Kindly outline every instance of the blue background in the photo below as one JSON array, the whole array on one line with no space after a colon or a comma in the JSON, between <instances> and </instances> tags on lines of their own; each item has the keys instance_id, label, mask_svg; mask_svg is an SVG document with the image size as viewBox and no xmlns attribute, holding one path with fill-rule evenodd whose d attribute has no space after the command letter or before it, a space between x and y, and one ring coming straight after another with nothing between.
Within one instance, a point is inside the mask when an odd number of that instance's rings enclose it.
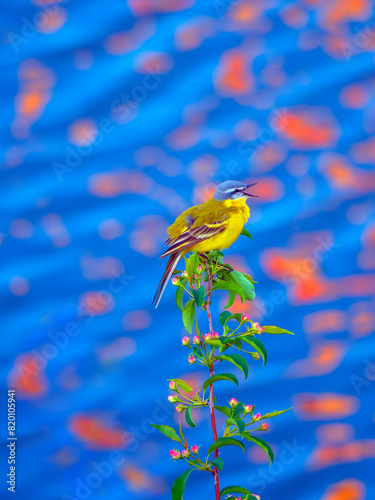
<instances>
[{"instance_id":1,"label":"blue background","mask_svg":"<svg viewBox=\"0 0 375 500\"><path fill-rule=\"evenodd\" d=\"M241 237L225 255L229 263L255 277L257 297L251 305L233 307L263 324L275 324L297 333L294 337L262 335L270 357L265 369L254 361L249 378L236 392L224 382L215 390L222 403L235 396L264 413L293 406L293 410L271 421L267 439L275 448L276 462L270 469L262 450L251 447L245 456L238 449L221 452L226 464L220 485L241 484L265 499L363 500L375 498L375 486L369 472L374 468L375 447L374 426L375 225L374 66L375 30L372 0L340 2L230 1L158 0L55 2L36 0L3 5L1 123L1 218L0 231L2 318L1 362L3 379L17 391L17 498L62 499L170 498L169 488L185 466L169 459L170 442L150 427L149 423L177 424L177 415L168 401L167 378L183 376L198 387L206 375L188 364L180 340L184 333L170 284L157 311L152 310L151 299L166 262L159 260L167 227L182 210L211 196L217 183L229 179L257 183L259 198L250 200L252 214L248 227L255 241ZM195 473L188 482L185 498L213 497L212 476ZM202 412L197 429L185 431L190 441L205 450L212 440L207 415ZM220 294L213 307L216 317L226 298ZM6 437L5 407L3 403L2 435ZM8 495L3 474L1 489ZM5 453L1 463L8 470Z\"/></svg>"}]
</instances>

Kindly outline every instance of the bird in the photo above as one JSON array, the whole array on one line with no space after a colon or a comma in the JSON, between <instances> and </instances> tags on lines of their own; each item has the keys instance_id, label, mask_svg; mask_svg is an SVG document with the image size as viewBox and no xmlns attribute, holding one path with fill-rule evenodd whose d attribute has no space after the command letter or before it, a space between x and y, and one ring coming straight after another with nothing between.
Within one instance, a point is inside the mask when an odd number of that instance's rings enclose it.
<instances>
[{"instance_id":1,"label":"bird","mask_svg":"<svg viewBox=\"0 0 375 500\"><path fill-rule=\"evenodd\" d=\"M238 181L228 180L218 185L212 198L201 204L192 207L184 211L167 230L168 238L165 243L168 247L159 258L169 257L165 271L156 290L153 303L157 309L168 282L175 270L180 259L189 252L197 250L197 254L204 254L216 250L228 249L238 238L250 216L250 210L246 202L249 197L257 197L257 195L246 193L247 189L258 183L244 184Z\"/></svg>"}]
</instances>

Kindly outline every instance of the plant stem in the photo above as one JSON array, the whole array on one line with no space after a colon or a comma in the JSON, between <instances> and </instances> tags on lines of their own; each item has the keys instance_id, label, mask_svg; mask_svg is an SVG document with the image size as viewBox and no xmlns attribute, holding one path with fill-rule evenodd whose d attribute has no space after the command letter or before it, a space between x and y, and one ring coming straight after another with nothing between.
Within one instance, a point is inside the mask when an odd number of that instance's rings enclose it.
<instances>
[{"instance_id":1,"label":"plant stem","mask_svg":"<svg viewBox=\"0 0 375 500\"><path fill-rule=\"evenodd\" d=\"M209 326L209 332L212 336L213 333L212 320L210 308L211 288L212 286L212 279L213 277L209 267L208 263L205 259L205 265L209 280L208 281L207 306L206 310L208 318ZM212 383L210 387L209 407L211 422L213 437L215 443L217 439L217 432L215 416L214 405L214 386ZM220 500L219 472L220 471L215 467L213 473L215 485L215 496L216 500ZM209 369L210 377L214 375L214 368L213 363ZM214 456L215 460L218 456L219 452L217 448L214 452Z\"/></svg>"}]
</instances>

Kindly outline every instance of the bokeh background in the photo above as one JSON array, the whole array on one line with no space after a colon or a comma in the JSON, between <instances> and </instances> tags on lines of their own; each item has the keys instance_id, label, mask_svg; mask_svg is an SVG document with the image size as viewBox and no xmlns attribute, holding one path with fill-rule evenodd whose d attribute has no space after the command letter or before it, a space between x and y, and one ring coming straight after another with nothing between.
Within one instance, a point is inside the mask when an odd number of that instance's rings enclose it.
<instances>
[{"instance_id":1,"label":"bokeh background","mask_svg":"<svg viewBox=\"0 0 375 500\"><path fill-rule=\"evenodd\" d=\"M178 416L167 402L167 378L183 376L198 387L206 373L189 366L179 342L183 333L180 315L174 304L173 287L169 286L156 313L150 303L166 262L159 260L167 227L182 210L211 196L217 183L229 179L257 183L259 198L250 200L252 215L248 227L255 241L241 237L226 254L227 261L258 280L256 300L250 305L237 304L231 309L248 313L262 324L274 324L296 332L296 336L262 336L270 357L265 368L254 362L249 379L235 395L262 413L294 406L292 411L271 421L267 440L275 447L276 461L271 469L262 450L251 446L247 452L224 450L225 469L221 475L221 485L242 484L266 500L369 500L375 498L373 473L375 462L374 410L375 380L374 301L375 283L375 96L374 83L375 21L373 0L302 0L293 2L273 0L179 0L81 1L22 0L2 4L1 53L1 246L2 339L0 353L3 380L17 391L17 498L24 500L168 499L174 478L184 471L184 465L169 460L170 442L148 425L154 423L176 424ZM184 498L213 498L212 477L198 474L190 478ZM186 431L192 442L206 448L212 438L207 416L202 412L197 430ZM217 396L223 402L234 395L230 384L217 385ZM215 315L223 304L224 296L214 305ZM2 497L8 494L2 475ZM1 434L6 437L5 412Z\"/></svg>"}]
</instances>

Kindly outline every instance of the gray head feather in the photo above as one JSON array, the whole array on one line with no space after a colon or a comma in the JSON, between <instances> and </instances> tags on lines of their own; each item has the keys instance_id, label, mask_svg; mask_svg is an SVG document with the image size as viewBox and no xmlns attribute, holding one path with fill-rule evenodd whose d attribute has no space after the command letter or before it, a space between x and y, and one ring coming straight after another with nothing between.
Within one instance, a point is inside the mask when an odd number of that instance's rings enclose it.
<instances>
[{"instance_id":1,"label":"gray head feather","mask_svg":"<svg viewBox=\"0 0 375 500\"><path fill-rule=\"evenodd\" d=\"M219 201L235 199L242 197L248 197L244 192L248 186L240 182L236 181L230 181L226 181L218 185L213 198Z\"/></svg>"}]
</instances>

